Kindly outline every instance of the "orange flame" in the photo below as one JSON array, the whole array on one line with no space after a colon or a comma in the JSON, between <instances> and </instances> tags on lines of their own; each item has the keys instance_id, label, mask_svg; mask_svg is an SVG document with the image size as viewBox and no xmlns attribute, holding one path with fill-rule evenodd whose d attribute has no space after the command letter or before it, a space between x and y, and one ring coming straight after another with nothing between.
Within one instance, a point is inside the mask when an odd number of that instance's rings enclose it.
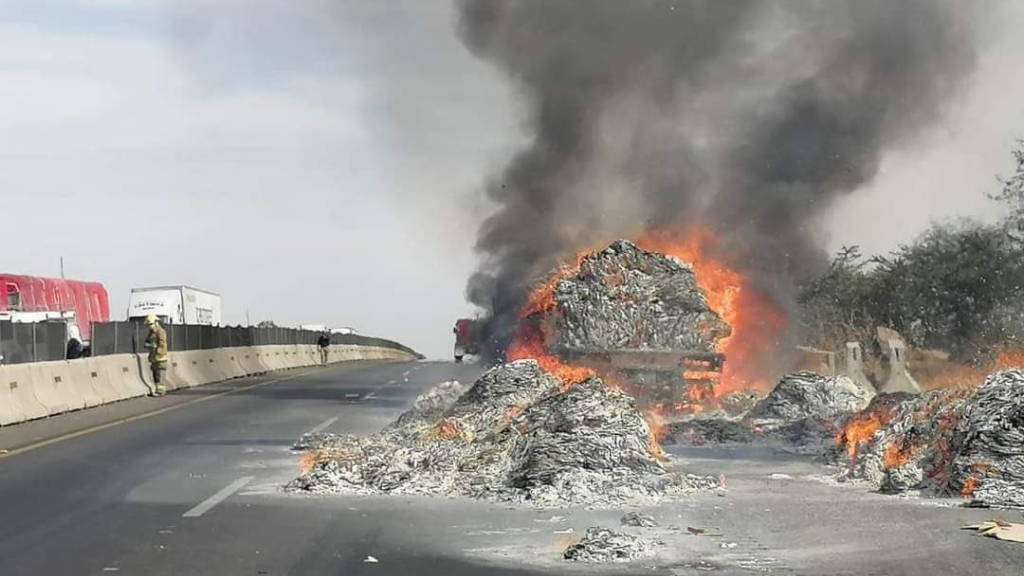
<instances>
[{"instance_id":1,"label":"orange flame","mask_svg":"<svg viewBox=\"0 0 1024 576\"><path fill-rule=\"evenodd\" d=\"M565 363L555 355L548 352L546 348L544 334L540 328L525 321L518 326L512 343L506 353L507 359L511 361L526 359L535 359L543 370L562 380L564 390L597 375L595 371L589 368L574 366Z\"/></svg>"},{"instance_id":2,"label":"orange flame","mask_svg":"<svg viewBox=\"0 0 1024 576\"><path fill-rule=\"evenodd\" d=\"M975 477L971 476L966 479L964 483L961 491L961 495L966 498L968 498L973 495L973 494L976 489L978 481Z\"/></svg>"},{"instance_id":3,"label":"orange flame","mask_svg":"<svg viewBox=\"0 0 1024 576\"><path fill-rule=\"evenodd\" d=\"M926 390L931 390L961 386L979 387L989 375L999 370L1011 368L1024 368L1024 347L1012 347L999 350L994 361L981 366L973 366L961 364L953 364L949 366L941 374L924 381L923 386Z\"/></svg>"},{"instance_id":4,"label":"orange flame","mask_svg":"<svg viewBox=\"0 0 1024 576\"><path fill-rule=\"evenodd\" d=\"M450 418L446 418L437 422L430 434L431 438L443 440L457 440L468 441L468 435L458 420Z\"/></svg>"},{"instance_id":5,"label":"orange flame","mask_svg":"<svg viewBox=\"0 0 1024 576\"><path fill-rule=\"evenodd\" d=\"M869 442L876 432L882 428L892 417L893 413L891 409L878 409L869 411L863 411L856 414L835 439L837 445L845 447L848 456L855 461L859 451L860 444Z\"/></svg>"},{"instance_id":6,"label":"orange flame","mask_svg":"<svg viewBox=\"0 0 1024 576\"><path fill-rule=\"evenodd\" d=\"M886 449L883 455L883 465L884 469L902 466L910 461L914 457L916 450L914 446L898 441L890 444Z\"/></svg>"},{"instance_id":7,"label":"orange flame","mask_svg":"<svg viewBox=\"0 0 1024 576\"><path fill-rule=\"evenodd\" d=\"M657 458L661 459L665 458L665 454L661 446L661 442L666 436L668 431L668 427L663 417L664 406L660 406L645 411L644 418L648 425L650 430L649 437L649 448L652 454Z\"/></svg>"},{"instance_id":8,"label":"orange flame","mask_svg":"<svg viewBox=\"0 0 1024 576\"><path fill-rule=\"evenodd\" d=\"M715 394L719 396L746 389L771 390L771 384L768 375L774 348L787 323L785 314L774 300L754 286L750 278L737 270L715 254L720 248L720 241L708 228L694 227L683 238L668 232L650 232L637 241L638 246L646 250L659 252L673 256L693 266L697 282L704 291L711 309L718 313L732 329L732 334L718 342L716 351L725 355L726 361Z\"/></svg>"}]
</instances>

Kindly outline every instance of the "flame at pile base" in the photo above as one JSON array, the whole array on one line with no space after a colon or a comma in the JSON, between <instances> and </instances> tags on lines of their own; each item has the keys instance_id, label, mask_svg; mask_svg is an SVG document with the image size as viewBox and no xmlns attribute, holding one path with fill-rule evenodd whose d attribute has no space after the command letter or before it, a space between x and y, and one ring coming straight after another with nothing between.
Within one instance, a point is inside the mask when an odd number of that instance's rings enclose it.
<instances>
[{"instance_id":1,"label":"flame at pile base","mask_svg":"<svg viewBox=\"0 0 1024 576\"><path fill-rule=\"evenodd\" d=\"M809 372L798 372L784 377L766 397L760 400L747 412L731 417L721 413L700 416L675 423L670 428L667 443L683 445L698 445L728 443L768 443L782 449L801 453L820 454L832 445L838 430L868 406L874 395L873 391L866 390L846 376L827 377Z\"/></svg>"},{"instance_id":2,"label":"flame at pile base","mask_svg":"<svg viewBox=\"0 0 1024 576\"><path fill-rule=\"evenodd\" d=\"M651 431L628 395L605 386L599 379L590 379L568 389L532 361L518 361L492 369L442 411L434 401L417 401L415 408L377 435L366 437L325 435L300 441L301 446L324 454L310 469L288 486L292 490L341 493L457 495L539 507L582 505L601 507L652 503L700 489L717 486L717 480L667 471L651 438Z\"/></svg>"},{"instance_id":3,"label":"flame at pile base","mask_svg":"<svg viewBox=\"0 0 1024 576\"><path fill-rule=\"evenodd\" d=\"M928 392L919 396L905 395L881 396L837 438L840 459L849 463L848 477L866 481L883 490L898 492L914 489L941 496L961 494L976 506L1024 507L1024 371L1013 369L991 374L979 389L969 386ZM861 426L856 433L851 432L854 423Z\"/></svg>"}]
</instances>

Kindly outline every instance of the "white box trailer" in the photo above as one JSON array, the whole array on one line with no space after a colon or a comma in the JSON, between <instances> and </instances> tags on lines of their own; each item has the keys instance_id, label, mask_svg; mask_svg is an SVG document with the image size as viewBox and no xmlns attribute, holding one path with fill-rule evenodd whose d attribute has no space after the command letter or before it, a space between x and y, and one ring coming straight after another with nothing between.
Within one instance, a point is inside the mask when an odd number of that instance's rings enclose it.
<instances>
[{"instance_id":1,"label":"white box trailer","mask_svg":"<svg viewBox=\"0 0 1024 576\"><path fill-rule=\"evenodd\" d=\"M141 320L151 314L156 315L162 323L173 324L208 325L219 326L222 321L221 295L187 286L164 286L132 289L127 315L129 320Z\"/></svg>"}]
</instances>

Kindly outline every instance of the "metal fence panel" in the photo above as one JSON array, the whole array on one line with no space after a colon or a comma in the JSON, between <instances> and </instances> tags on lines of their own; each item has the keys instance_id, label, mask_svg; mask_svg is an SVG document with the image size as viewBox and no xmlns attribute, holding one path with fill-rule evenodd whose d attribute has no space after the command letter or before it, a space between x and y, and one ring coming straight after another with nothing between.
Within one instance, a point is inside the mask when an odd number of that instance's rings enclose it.
<instances>
[{"instance_id":1,"label":"metal fence panel","mask_svg":"<svg viewBox=\"0 0 1024 576\"><path fill-rule=\"evenodd\" d=\"M222 327L191 325L166 325L169 351L183 351L248 346L315 344L320 336L319 332L276 327L268 328L242 327ZM148 334L148 327L136 322L112 322L93 324L92 354L98 356L125 353L145 353L143 344ZM332 344L374 346L390 348L416 355L415 351L396 342L384 339L351 334L334 334L331 338ZM7 327L0 334L5 339Z\"/></svg>"},{"instance_id":2,"label":"metal fence panel","mask_svg":"<svg viewBox=\"0 0 1024 576\"><path fill-rule=\"evenodd\" d=\"M23 363L61 360L66 357L67 345L67 326L66 322L15 323L7 321L0 323L0 364L19 364Z\"/></svg>"},{"instance_id":3,"label":"metal fence panel","mask_svg":"<svg viewBox=\"0 0 1024 576\"><path fill-rule=\"evenodd\" d=\"M35 361L52 361L65 359L67 354L67 324L63 322L42 322L30 324L34 329L34 339Z\"/></svg>"}]
</instances>

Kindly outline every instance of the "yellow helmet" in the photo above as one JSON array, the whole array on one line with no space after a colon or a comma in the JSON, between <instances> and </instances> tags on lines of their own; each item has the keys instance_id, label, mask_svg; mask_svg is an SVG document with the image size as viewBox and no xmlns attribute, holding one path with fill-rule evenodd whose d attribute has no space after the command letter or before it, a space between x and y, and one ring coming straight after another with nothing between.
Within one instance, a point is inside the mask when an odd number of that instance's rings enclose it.
<instances>
[{"instance_id":1,"label":"yellow helmet","mask_svg":"<svg viewBox=\"0 0 1024 576\"><path fill-rule=\"evenodd\" d=\"M157 323L157 316L153 314L150 314L146 316L144 321L146 325L151 326Z\"/></svg>"}]
</instances>

